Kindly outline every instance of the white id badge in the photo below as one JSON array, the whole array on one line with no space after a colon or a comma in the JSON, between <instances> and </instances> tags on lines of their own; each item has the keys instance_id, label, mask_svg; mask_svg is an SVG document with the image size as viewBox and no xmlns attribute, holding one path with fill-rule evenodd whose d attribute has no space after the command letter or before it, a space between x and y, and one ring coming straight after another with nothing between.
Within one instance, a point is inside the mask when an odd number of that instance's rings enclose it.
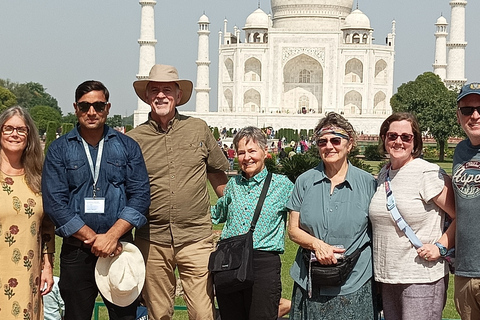
<instances>
[{"instance_id":1,"label":"white id badge","mask_svg":"<svg viewBox=\"0 0 480 320\"><path fill-rule=\"evenodd\" d=\"M102 198L98 197L96 198L85 198L85 213L104 213L105 207L105 198Z\"/></svg>"}]
</instances>

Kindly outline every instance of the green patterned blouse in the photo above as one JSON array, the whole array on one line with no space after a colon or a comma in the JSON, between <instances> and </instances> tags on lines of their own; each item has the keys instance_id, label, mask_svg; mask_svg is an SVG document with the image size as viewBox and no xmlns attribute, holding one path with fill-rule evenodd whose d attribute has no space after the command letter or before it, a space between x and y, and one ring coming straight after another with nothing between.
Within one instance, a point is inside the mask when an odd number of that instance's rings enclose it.
<instances>
[{"instance_id":1,"label":"green patterned blouse","mask_svg":"<svg viewBox=\"0 0 480 320\"><path fill-rule=\"evenodd\" d=\"M215 224L225 222L221 237L223 239L246 233L249 229L260 194L268 172L265 167L261 172L248 180L242 175L238 175L230 179L225 189L223 197L219 198L216 205L211 209L212 221ZM271 251L276 252L283 253L284 247L285 228L287 211L286 204L293 189L293 184L286 176L273 174L272 178L259 219L258 219L253 237L253 246L255 250Z\"/></svg>"}]
</instances>

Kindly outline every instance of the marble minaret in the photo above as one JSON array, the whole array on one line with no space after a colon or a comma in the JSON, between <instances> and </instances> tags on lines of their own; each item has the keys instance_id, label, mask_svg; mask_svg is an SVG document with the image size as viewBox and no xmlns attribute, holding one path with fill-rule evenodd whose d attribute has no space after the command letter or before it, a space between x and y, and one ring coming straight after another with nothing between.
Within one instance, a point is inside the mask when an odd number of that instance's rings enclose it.
<instances>
[{"instance_id":1,"label":"marble minaret","mask_svg":"<svg viewBox=\"0 0 480 320\"><path fill-rule=\"evenodd\" d=\"M152 67L155 63L155 46L157 42L155 38L154 7L157 1L153 0L140 0L139 3L141 6L141 24L140 37L138 41L140 46L139 63L139 69L136 78L139 80L148 78L149 72ZM137 110L134 111L134 125L135 127L146 121L151 107L138 98L138 103Z\"/></svg>"},{"instance_id":2,"label":"marble minaret","mask_svg":"<svg viewBox=\"0 0 480 320\"><path fill-rule=\"evenodd\" d=\"M467 4L467 0L452 0L450 3L451 9L450 32L449 40L447 44L448 49L447 72L445 82L446 86L457 88L461 86L466 82L465 75L465 50L467 43L465 40L465 8Z\"/></svg>"},{"instance_id":3,"label":"marble minaret","mask_svg":"<svg viewBox=\"0 0 480 320\"><path fill-rule=\"evenodd\" d=\"M442 16L440 16L435 24L436 28L435 36L436 40L435 45L435 60L433 66L433 72L439 76L443 82L445 81L447 73L447 38L448 34L447 29L448 24L446 18Z\"/></svg>"},{"instance_id":4,"label":"marble minaret","mask_svg":"<svg viewBox=\"0 0 480 320\"><path fill-rule=\"evenodd\" d=\"M198 34L198 58L196 62L197 66L197 78L195 90L196 94L196 112L201 113L209 112L209 93L211 89L209 86L209 68L210 64L209 55L209 33L210 35L209 26L210 22L207 16L203 13L198 22L199 27Z\"/></svg>"}]
</instances>

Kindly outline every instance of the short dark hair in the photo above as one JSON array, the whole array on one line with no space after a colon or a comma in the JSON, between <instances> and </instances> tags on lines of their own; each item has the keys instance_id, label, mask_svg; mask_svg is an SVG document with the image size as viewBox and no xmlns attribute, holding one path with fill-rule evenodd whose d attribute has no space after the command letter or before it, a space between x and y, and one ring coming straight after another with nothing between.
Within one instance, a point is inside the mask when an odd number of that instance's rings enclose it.
<instances>
[{"instance_id":1,"label":"short dark hair","mask_svg":"<svg viewBox=\"0 0 480 320\"><path fill-rule=\"evenodd\" d=\"M109 99L109 92L107 88L99 81L91 80L87 80L78 86L75 92L75 102L78 102L81 97L86 94L92 91L102 91L104 94L105 98L108 103Z\"/></svg>"},{"instance_id":2,"label":"short dark hair","mask_svg":"<svg viewBox=\"0 0 480 320\"><path fill-rule=\"evenodd\" d=\"M413 137L414 145L412 155L414 158L418 158L421 154L423 149L423 142L418 122L415 116L408 112L395 112L386 119L382 124L380 128L379 150L384 154L386 153L385 142L385 138L391 124L391 123L404 120L410 122L414 138Z\"/></svg>"}]
</instances>

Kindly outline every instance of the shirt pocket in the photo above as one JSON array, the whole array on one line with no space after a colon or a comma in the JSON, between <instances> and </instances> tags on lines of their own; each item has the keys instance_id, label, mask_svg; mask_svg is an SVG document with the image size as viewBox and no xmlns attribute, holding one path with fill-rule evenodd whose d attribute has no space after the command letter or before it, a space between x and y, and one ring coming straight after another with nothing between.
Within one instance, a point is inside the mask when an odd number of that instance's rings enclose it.
<instances>
[{"instance_id":1,"label":"shirt pocket","mask_svg":"<svg viewBox=\"0 0 480 320\"><path fill-rule=\"evenodd\" d=\"M107 178L109 182L116 186L120 185L125 183L126 177L126 163L125 159L116 159L110 158L106 160L107 166Z\"/></svg>"},{"instance_id":2,"label":"shirt pocket","mask_svg":"<svg viewBox=\"0 0 480 320\"><path fill-rule=\"evenodd\" d=\"M188 168L196 168L201 165L205 164L205 160L207 157L207 149L203 140L198 142L186 144L182 144L178 146L180 153L178 154L179 158L179 163Z\"/></svg>"},{"instance_id":3,"label":"shirt pocket","mask_svg":"<svg viewBox=\"0 0 480 320\"><path fill-rule=\"evenodd\" d=\"M89 180L85 178L91 176L89 173L89 168L87 165L85 160L77 159L73 160L68 160L66 164L67 178L70 188L74 189L88 181Z\"/></svg>"}]
</instances>

